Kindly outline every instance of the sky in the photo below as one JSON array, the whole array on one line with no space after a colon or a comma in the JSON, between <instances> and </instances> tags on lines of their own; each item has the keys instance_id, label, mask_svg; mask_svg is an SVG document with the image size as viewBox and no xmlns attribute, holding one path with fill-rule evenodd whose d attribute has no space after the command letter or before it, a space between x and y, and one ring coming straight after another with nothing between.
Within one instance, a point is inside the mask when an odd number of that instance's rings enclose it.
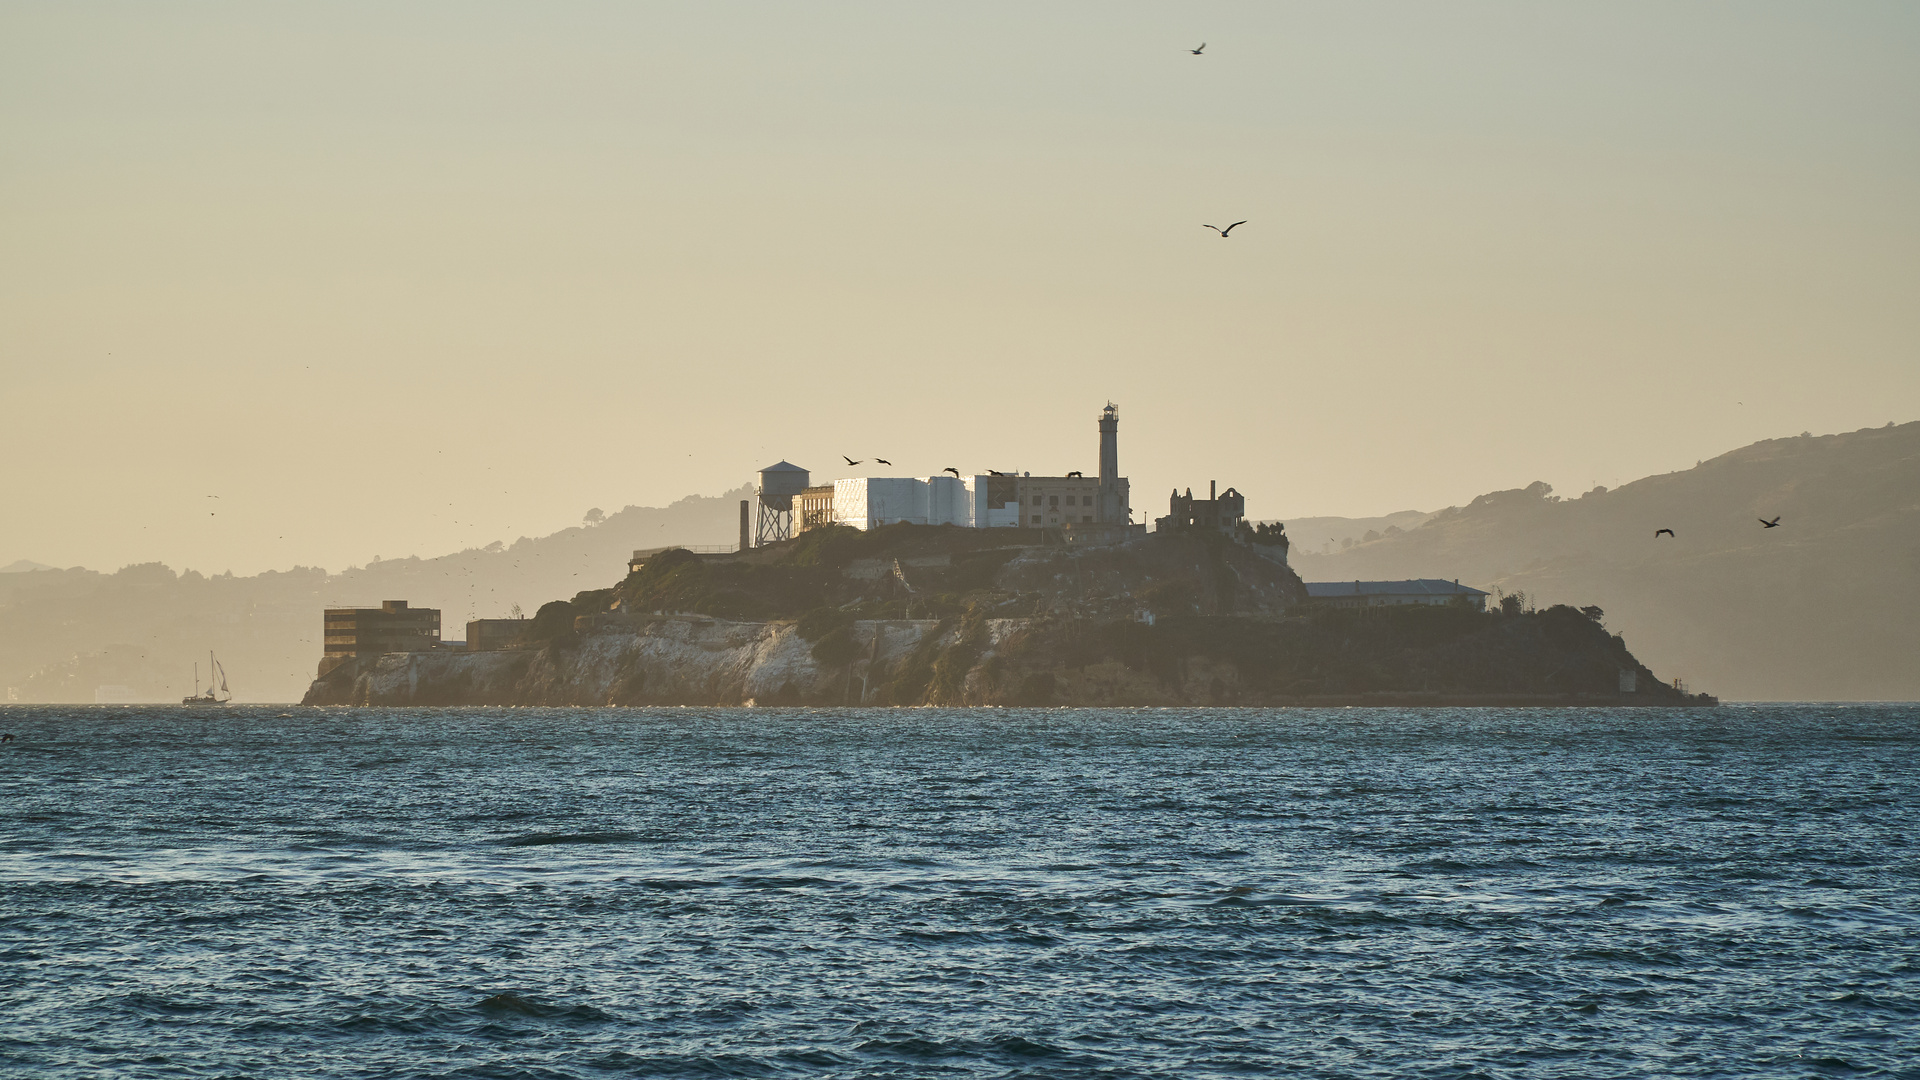
<instances>
[{"instance_id":1,"label":"sky","mask_svg":"<svg viewBox=\"0 0 1920 1080\"><path fill-rule=\"evenodd\" d=\"M17 559L106 569L152 559L216 574L442 553L576 525L585 512L731 490L777 459L842 477L841 455L893 460L892 474L1095 469L1099 408L1119 404L1121 469L1149 517L1172 487L1237 486L1255 518L1430 510L1543 478L1566 494L1680 468L1758 439L1920 419L1920 7L1909 3L653 3L0 3L0 566ZM1247 220L1226 240L1201 227Z\"/></svg>"}]
</instances>

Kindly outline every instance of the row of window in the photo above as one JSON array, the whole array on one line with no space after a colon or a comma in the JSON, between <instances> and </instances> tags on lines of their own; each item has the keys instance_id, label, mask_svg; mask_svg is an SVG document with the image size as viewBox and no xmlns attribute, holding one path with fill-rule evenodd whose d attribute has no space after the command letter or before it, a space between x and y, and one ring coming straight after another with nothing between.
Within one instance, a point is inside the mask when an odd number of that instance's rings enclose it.
<instances>
[{"instance_id":1,"label":"row of window","mask_svg":"<svg viewBox=\"0 0 1920 1080\"><path fill-rule=\"evenodd\" d=\"M1037 506L1042 505L1042 499L1046 497L1049 505L1056 507L1060 505L1061 496L1044 496L1036 494L1033 498L1033 505ZM1094 506L1094 499L1092 495L1080 496L1079 506ZM1065 497L1067 506L1075 505L1075 496L1069 495Z\"/></svg>"},{"instance_id":2,"label":"row of window","mask_svg":"<svg viewBox=\"0 0 1920 1080\"><path fill-rule=\"evenodd\" d=\"M1043 521L1043 516L1039 514L1035 514L1031 516L1031 523L1036 526L1041 525ZM1080 520L1081 523L1089 524L1093 523L1093 517L1090 515L1083 515ZM1054 522L1057 523L1057 517Z\"/></svg>"}]
</instances>

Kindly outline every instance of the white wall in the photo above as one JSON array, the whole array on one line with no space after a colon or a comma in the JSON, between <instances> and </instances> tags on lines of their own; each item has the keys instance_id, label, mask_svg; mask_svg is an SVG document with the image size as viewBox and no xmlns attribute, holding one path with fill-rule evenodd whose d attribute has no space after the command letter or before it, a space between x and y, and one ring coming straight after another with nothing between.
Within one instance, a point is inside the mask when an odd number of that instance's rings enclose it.
<instances>
[{"instance_id":1,"label":"white wall","mask_svg":"<svg viewBox=\"0 0 1920 1080\"><path fill-rule=\"evenodd\" d=\"M1020 524L1019 506L993 507L987 506L988 477L983 475L956 478L947 474L923 478L893 478L869 477L834 480L833 512L835 522L865 529L902 521L918 524L950 524L962 527L1012 527Z\"/></svg>"},{"instance_id":2,"label":"white wall","mask_svg":"<svg viewBox=\"0 0 1920 1080\"><path fill-rule=\"evenodd\" d=\"M925 524L928 520L928 484L924 481L912 478L863 477L834 480L834 519L836 523L864 529L902 522Z\"/></svg>"}]
</instances>

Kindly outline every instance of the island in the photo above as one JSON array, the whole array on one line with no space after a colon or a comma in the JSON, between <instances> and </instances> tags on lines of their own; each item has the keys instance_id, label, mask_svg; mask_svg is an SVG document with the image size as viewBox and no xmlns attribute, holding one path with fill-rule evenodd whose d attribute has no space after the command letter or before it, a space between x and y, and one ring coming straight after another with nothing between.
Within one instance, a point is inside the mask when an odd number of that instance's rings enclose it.
<instances>
[{"instance_id":1,"label":"island","mask_svg":"<svg viewBox=\"0 0 1920 1080\"><path fill-rule=\"evenodd\" d=\"M1599 609L1487 610L1459 595L1445 602L1358 606L1317 601L1286 562L1284 539L1257 531L1165 530L1110 542L1076 543L1053 530L964 528L902 523L866 529L827 524L774 544L710 554L675 548L637 554L624 581L546 604L509 639L483 650L429 649L354 657L323 672L305 696L307 705L698 706L1269 706L1711 705L1716 699L1665 684L1604 627Z\"/></svg>"}]
</instances>

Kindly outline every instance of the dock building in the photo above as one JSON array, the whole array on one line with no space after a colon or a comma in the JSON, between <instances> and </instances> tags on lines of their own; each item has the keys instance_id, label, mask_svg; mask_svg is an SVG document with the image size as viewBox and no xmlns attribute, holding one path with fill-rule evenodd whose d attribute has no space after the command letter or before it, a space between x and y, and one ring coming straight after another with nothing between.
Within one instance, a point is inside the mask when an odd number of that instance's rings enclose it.
<instances>
[{"instance_id":1,"label":"dock building","mask_svg":"<svg viewBox=\"0 0 1920 1080\"><path fill-rule=\"evenodd\" d=\"M496 651L504 648L519 638L529 624L525 618L470 619L466 625L466 651Z\"/></svg>"}]
</instances>

